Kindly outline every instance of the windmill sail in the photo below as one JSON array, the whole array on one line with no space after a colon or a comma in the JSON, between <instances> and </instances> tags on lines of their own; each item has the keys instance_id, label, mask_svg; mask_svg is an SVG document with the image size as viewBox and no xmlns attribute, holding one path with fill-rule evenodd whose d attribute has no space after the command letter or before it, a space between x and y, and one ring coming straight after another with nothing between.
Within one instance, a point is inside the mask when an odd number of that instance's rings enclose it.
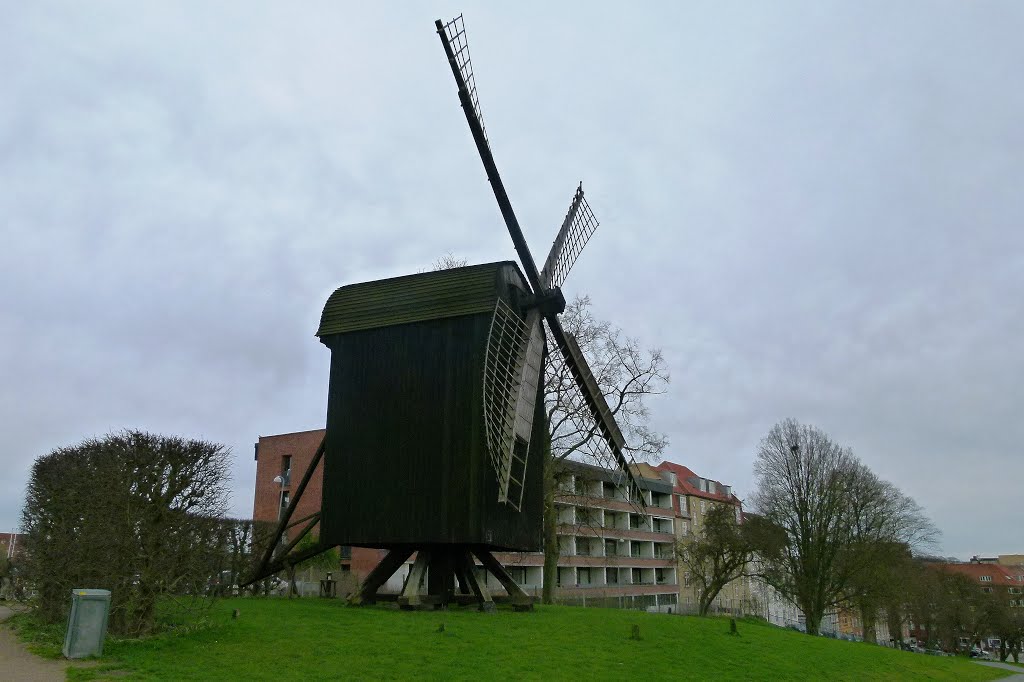
<instances>
[{"instance_id":1,"label":"windmill sail","mask_svg":"<svg viewBox=\"0 0 1024 682\"><path fill-rule=\"evenodd\" d=\"M483 388L484 398L484 422L487 447L498 484L499 502L507 503L517 510L521 510L529 448L533 427L534 410L543 359L543 339L539 313L531 310L525 321L499 299L496 305L487 342Z\"/></svg>"},{"instance_id":2,"label":"windmill sail","mask_svg":"<svg viewBox=\"0 0 1024 682\"><path fill-rule=\"evenodd\" d=\"M561 287L568 273L599 224L585 198L581 183L577 189L562 225L554 241L541 273L541 281L545 288Z\"/></svg>"},{"instance_id":3,"label":"windmill sail","mask_svg":"<svg viewBox=\"0 0 1024 682\"><path fill-rule=\"evenodd\" d=\"M461 15L447 24L437 20L435 25L458 87L458 94L472 135L496 200L528 280L531 292L540 292L543 288L540 281L539 272L530 252L495 163L480 115L478 98L475 86L465 79L467 74L473 78L473 70L464 66L470 64L464 26ZM465 53L463 57L457 56L456 47ZM452 36L458 38L461 42L453 45Z\"/></svg>"},{"instance_id":4,"label":"windmill sail","mask_svg":"<svg viewBox=\"0 0 1024 682\"><path fill-rule=\"evenodd\" d=\"M480 126L481 133L485 141L487 140L486 131L483 121L479 98L475 81L475 75L469 51L468 40L464 24L463 16L461 14L443 26L440 21L435 22L439 31L443 30L450 46L449 58L452 62L452 66L457 70L465 86L470 104L474 115Z\"/></svg>"}]
</instances>

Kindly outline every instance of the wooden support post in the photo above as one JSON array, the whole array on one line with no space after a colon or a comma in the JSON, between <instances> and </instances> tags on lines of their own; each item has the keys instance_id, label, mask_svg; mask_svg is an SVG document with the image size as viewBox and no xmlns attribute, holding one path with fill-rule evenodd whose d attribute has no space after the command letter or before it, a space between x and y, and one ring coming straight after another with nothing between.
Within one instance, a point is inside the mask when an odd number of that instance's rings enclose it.
<instances>
[{"instance_id":1,"label":"wooden support post","mask_svg":"<svg viewBox=\"0 0 1024 682\"><path fill-rule=\"evenodd\" d=\"M516 611L527 611L533 609L533 598L529 595L513 580L511 576L489 550L473 546L472 551L487 570L491 572L499 581L508 593L509 601Z\"/></svg>"},{"instance_id":2,"label":"wooden support post","mask_svg":"<svg viewBox=\"0 0 1024 682\"><path fill-rule=\"evenodd\" d=\"M290 522L292 516L316 468L324 455L326 442L326 436L321 442L308 467L295 491L287 509L279 520L271 539L254 574L240 587L244 587L276 572L269 569L274 551L283 532Z\"/></svg>"},{"instance_id":3,"label":"wooden support post","mask_svg":"<svg viewBox=\"0 0 1024 682\"><path fill-rule=\"evenodd\" d=\"M432 558L430 550L419 550L415 561L407 579L405 586L398 600L399 605L404 609L412 609L426 602L420 592L422 585Z\"/></svg>"},{"instance_id":4,"label":"wooden support post","mask_svg":"<svg viewBox=\"0 0 1024 682\"><path fill-rule=\"evenodd\" d=\"M496 608L494 602L486 586L477 579L474 563L471 555L469 551L464 551L459 554L456 569L460 577L460 581L463 585L464 591L471 592L477 599L481 611L492 611Z\"/></svg>"},{"instance_id":5,"label":"wooden support post","mask_svg":"<svg viewBox=\"0 0 1024 682\"><path fill-rule=\"evenodd\" d=\"M371 572L364 581L357 598L353 600L354 603L371 604L376 603L376 592L408 559L412 555L413 549L397 548L391 550Z\"/></svg>"},{"instance_id":6,"label":"wooden support post","mask_svg":"<svg viewBox=\"0 0 1024 682\"><path fill-rule=\"evenodd\" d=\"M454 582L455 554L463 548L445 548L430 551L430 560L428 565L427 586L427 594L440 598L439 606L443 608L454 596Z\"/></svg>"},{"instance_id":7,"label":"wooden support post","mask_svg":"<svg viewBox=\"0 0 1024 682\"><path fill-rule=\"evenodd\" d=\"M431 545L424 547L407 547L392 549L367 577L359 594L352 602L358 604L372 604L389 596L375 594L407 560L415 549L417 554L397 601L402 609L412 609L425 607L444 608L451 604L469 605L475 602L483 612L494 610L496 601L483 582L476 576L473 555L477 557L487 570L497 578L508 594L507 601L518 611L533 610L533 598L522 589L488 549L469 545ZM459 588L456 593L456 578Z\"/></svg>"}]
</instances>

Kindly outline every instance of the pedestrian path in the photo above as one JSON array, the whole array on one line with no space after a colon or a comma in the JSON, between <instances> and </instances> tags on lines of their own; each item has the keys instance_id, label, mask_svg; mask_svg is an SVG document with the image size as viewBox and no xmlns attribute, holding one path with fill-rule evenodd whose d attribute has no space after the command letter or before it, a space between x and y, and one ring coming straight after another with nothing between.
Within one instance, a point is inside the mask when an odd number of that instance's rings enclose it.
<instances>
[{"instance_id":1,"label":"pedestrian path","mask_svg":"<svg viewBox=\"0 0 1024 682\"><path fill-rule=\"evenodd\" d=\"M27 682L60 682L66 679L65 669L70 665L69 661L44 659L29 652L12 631L2 623L13 614L13 610L0 603L0 669L2 678Z\"/></svg>"},{"instance_id":2,"label":"pedestrian path","mask_svg":"<svg viewBox=\"0 0 1024 682\"><path fill-rule=\"evenodd\" d=\"M976 661L978 664L1001 669L1009 670L1019 673L1015 675L1002 678L1001 679L1014 682L1024 682L1024 668L999 662L980 661Z\"/></svg>"}]
</instances>

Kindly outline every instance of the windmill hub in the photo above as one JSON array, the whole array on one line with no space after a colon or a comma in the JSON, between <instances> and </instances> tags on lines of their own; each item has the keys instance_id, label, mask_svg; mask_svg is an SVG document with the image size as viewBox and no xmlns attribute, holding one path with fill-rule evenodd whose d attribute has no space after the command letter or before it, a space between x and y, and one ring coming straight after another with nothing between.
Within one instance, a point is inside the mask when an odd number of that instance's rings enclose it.
<instances>
[{"instance_id":1,"label":"windmill hub","mask_svg":"<svg viewBox=\"0 0 1024 682\"><path fill-rule=\"evenodd\" d=\"M536 295L531 294L523 295L520 300L521 307L525 310L537 309L543 316L561 314L566 309L566 300L560 288L556 286L551 288L540 294Z\"/></svg>"}]
</instances>

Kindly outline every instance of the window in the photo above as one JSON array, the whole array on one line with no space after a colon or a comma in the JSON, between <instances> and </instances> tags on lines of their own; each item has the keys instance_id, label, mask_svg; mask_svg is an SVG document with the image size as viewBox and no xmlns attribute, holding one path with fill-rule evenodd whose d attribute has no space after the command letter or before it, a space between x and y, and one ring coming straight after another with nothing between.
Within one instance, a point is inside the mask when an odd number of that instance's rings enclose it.
<instances>
[{"instance_id":1,"label":"window","mask_svg":"<svg viewBox=\"0 0 1024 682\"><path fill-rule=\"evenodd\" d=\"M1018 594L1021 592L1020 588L1013 587L1011 587L1007 589L1010 594Z\"/></svg>"},{"instance_id":2,"label":"window","mask_svg":"<svg viewBox=\"0 0 1024 682\"><path fill-rule=\"evenodd\" d=\"M706 511L707 504L705 500L701 500L700 505L700 510L703 515Z\"/></svg>"},{"instance_id":3,"label":"window","mask_svg":"<svg viewBox=\"0 0 1024 682\"><path fill-rule=\"evenodd\" d=\"M290 485L291 463L292 458L289 454L282 457L282 463L281 476L283 480L282 486L286 486Z\"/></svg>"},{"instance_id":4,"label":"window","mask_svg":"<svg viewBox=\"0 0 1024 682\"><path fill-rule=\"evenodd\" d=\"M558 567L557 574L556 584L560 586L573 584L573 569L570 567Z\"/></svg>"},{"instance_id":5,"label":"window","mask_svg":"<svg viewBox=\"0 0 1024 682\"><path fill-rule=\"evenodd\" d=\"M988 575L983 575L978 579L982 582L990 582L992 581L992 577Z\"/></svg>"},{"instance_id":6,"label":"window","mask_svg":"<svg viewBox=\"0 0 1024 682\"><path fill-rule=\"evenodd\" d=\"M655 582L658 584L663 584L665 581L665 572L663 568L655 568Z\"/></svg>"},{"instance_id":7,"label":"window","mask_svg":"<svg viewBox=\"0 0 1024 682\"><path fill-rule=\"evenodd\" d=\"M618 568L610 568L612 567L606 569L606 582L609 584L618 584L619 580L618 572Z\"/></svg>"},{"instance_id":8,"label":"window","mask_svg":"<svg viewBox=\"0 0 1024 682\"><path fill-rule=\"evenodd\" d=\"M987 593L991 593L993 592L993 588L989 587L983 587L982 590L982 592Z\"/></svg>"},{"instance_id":9,"label":"window","mask_svg":"<svg viewBox=\"0 0 1024 682\"><path fill-rule=\"evenodd\" d=\"M577 585L587 585L591 584L591 569L588 567L581 567L577 569Z\"/></svg>"},{"instance_id":10,"label":"window","mask_svg":"<svg viewBox=\"0 0 1024 682\"><path fill-rule=\"evenodd\" d=\"M616 540L604 540L605 550L605 556L616 556L618 553L618 544Z\"/></svg>"},{"instance_id":11,"label":"window","mask_svg":"<svg viewBox=\"0 0 1024 682\"><path fill-rule=\"evenodd\" d=\"M687 500L685 496L681 495L677 495L679 507L680 514L684 515L688 513Z\"/></svg>"},{"instance_id":12,"label":"window","mask_svg":"<svg viewBox=\"0 0 1024 682\"><path fill-rule=\"evenodd\" d=\"M688 572L684 574L684 586L686 587L690 587L691 585L691 574Z\"/></svg>"}]
</instances>

